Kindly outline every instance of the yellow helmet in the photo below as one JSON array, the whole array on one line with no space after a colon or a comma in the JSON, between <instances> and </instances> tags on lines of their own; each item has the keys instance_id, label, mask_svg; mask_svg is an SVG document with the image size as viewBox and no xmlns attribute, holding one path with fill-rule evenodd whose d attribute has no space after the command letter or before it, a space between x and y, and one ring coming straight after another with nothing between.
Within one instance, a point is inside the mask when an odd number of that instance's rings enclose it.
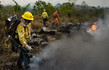
<instances>
[{"instance_id":1,"label":"yellow helmet","mask_svg":"<svg viewBox=\"0 0 109 70\"><path fill-rule=\"evenodd\" d=\"M45 12L46 10L47 9L42 10Z\"/></svg>"},{"instance_id":2,"label":"yellow helmet","mask_svg":"<svg viewBox=\"0 0 109 70\"><path fill-rule=\"evenodd\" d=\"M32 17L34 17L31 13L27 11L28 12L25 12L22 16L22 18L29 20L34 20L34 18Z\"/></svg>"}]
</instances>

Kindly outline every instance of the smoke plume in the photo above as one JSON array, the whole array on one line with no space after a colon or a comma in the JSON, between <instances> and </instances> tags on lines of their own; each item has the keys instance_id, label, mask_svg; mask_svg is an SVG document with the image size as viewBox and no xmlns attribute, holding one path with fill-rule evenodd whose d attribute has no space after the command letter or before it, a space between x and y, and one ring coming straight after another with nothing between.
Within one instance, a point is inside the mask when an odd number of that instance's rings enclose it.
<instances>
[{"instance_id":1,"label":"smoke plume","mask_svg":"<svg viewBox=\"0 0 109 70\"><path fill-rule=\"evenodd\" d=\"M96 31L95 30L93 34L88 33L83 30L83 31L81 30L76 32L76 34L73 34L73 32L71 37L69 37L63 36L63 39L59 40L55 42L50 43L50 45L43 50L37 57L41 58L42 59L46 59L47 61L44 65L40 66L37 67L37 64L33 64L34 68L31 68L31 70L109 70L109 53L108 55L109 51L108 52L109 48L109 31L108 22L109 20L105 19L105 20L100 19L96 22L98 26L98 27Z\"/></svg>"}]
</instances>

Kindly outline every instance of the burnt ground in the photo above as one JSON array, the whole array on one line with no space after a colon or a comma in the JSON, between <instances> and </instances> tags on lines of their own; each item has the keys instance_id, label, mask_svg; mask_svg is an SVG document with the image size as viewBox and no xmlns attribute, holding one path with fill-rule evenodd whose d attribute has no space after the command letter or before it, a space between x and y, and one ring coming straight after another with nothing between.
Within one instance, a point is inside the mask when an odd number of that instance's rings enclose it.
<instances>
[{"instance_id":1,"label":"burnt ground","mask_svg":"<svg viewBox=\"0 0 109 70\"><path fill-rule=\"evenodd\" d=\"M0 41L1 41L0 44L0 70L19 70L16 65L19 54L11 51L11 45L10 41L8 41L6 36L3 34L0 36L2 39ZM72 37L81 32L82 35L86 37L88 37L88 38L85 38L84 41L90 41L87 39L90 37L91 39L91 35L87 33L86 32L84 29L78 28L78 26L71 26L71 25L67 27L61 27L61 28L57 30L59 31L55 34L44 34L45 35L48 43L53 41L60 40L63 35L64 35L69 38L72 36ZM35 46L34 51L32 52L35 56L36 55L44 48L40 46ZM5 31L1 32L4 33L4 32ZM42 34L40 34L40 35L44 35Z\"/></svg>"}]
</instances>

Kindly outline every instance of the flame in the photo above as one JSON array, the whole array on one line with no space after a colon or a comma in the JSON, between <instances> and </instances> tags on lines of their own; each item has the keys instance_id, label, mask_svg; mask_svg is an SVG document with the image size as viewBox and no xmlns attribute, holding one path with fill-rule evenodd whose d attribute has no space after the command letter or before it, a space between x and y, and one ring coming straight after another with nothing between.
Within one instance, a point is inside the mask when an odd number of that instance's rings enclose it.
<instances>
[{"instance_id":1,"label":"flame","mask_svg":"<svg viewBox=\"0 0 109 70\"><path fill-rule=\"evenodd\" d=\"M92 25L90 30L87 31L90 32L97 30L95 29L97 29L97 25L95 21L93 24L94 25Z\"/></svg>"}]
</instances>

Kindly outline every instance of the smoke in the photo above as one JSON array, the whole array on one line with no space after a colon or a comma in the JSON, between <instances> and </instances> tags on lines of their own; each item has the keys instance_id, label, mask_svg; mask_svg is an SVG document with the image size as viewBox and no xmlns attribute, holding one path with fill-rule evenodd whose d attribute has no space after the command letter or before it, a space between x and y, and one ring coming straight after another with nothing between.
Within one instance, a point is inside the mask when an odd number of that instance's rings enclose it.
<instances>
[{"instance_id":1,"label":"smoke","mask_svg":"<svg viewBox=\"0 0 109 70\"><path fill-rule=\"evenodd\" d=\"M109 70L109 53L108 55L109 51L108 52L109 48L109 29L108 24L109 18L106 17L105 20L99 19L97 22L98 28L93 34L92 36L91 34L84 31L85 30L81 30L77 32L75 33L77 34L72 34L72 36L70 37L63 36L63 39L59 40L55 42L49 43L51 44L47 47L38 55L36 56L42 59L46 59L47 61L44 65L40 66L39 66L36 64L32 64L31 66L35 67L30 69L33 70Z\"/></svg>"}]
</instances>

